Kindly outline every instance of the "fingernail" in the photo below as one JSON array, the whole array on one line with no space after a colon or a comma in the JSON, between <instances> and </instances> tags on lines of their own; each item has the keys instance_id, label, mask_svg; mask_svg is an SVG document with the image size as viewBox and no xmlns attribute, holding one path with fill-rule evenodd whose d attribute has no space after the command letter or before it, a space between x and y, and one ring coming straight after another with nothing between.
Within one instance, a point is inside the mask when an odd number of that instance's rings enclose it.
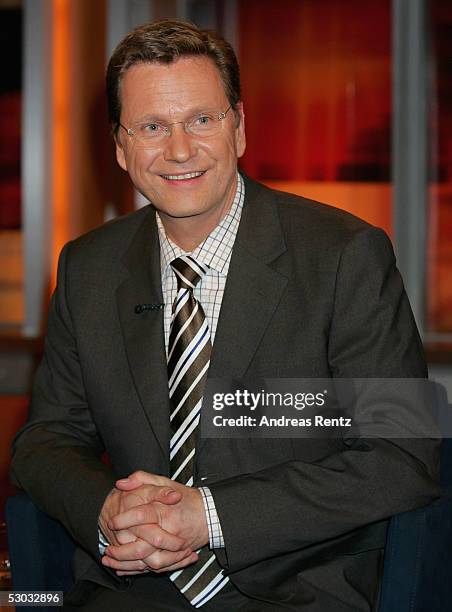
<instances>
[{"instance_id":1,"label":"fingernail","mask_svg":"<svg viewBox=\"0 0 452 612\"><path fill-rule=\"evenodd\" d=\"M119 479L118 482L123 483L125 483L129 481L129 478L122 478L124 479Z\"/></svg>"}]
</instances>

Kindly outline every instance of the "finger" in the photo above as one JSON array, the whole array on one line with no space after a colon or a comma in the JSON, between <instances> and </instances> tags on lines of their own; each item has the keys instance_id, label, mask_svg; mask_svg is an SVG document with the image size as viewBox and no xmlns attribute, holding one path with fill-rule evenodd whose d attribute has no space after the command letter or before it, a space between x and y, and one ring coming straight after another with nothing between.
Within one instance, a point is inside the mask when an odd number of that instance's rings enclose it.
<instances>
[{"instance_id":1,"label":"finger","mask_svg":"<svg viewBox=\"0 0 452 612\"><path fill-rule=\"evenodd\" d=\"M152 501L162 503L168 505L173 505L179 502L182 497L182 493L175 490L168 486L161 487L155 486L153 493L153 497Z\"/></svg>"},{"instance_id":2,"label":"finger","mask_svg":"<svg viewBox=\"0 0 452 612\"><path fill-rule=\"evenodd\" d=\"M170 505L176 504L181 500L182 496L181 492L176 491L169 485L162 486L162 485L153 484L154 488L152 501L158 501L165 504ZM139 488L144 484L136 480L123 479L116 481L116 485L117 489L125 491L132 491Z\"/></svg>"},{"instance_id":3,"label":"finger","mask_svg":"<svg viewBox=\"0 0 452 612\"><path fill-rule=\"evenodd\" d=\"M156 507L150 502L138 505L128 509L110 518L107 524L109 529L116 531L126 529L140 525L149 524L157 524L159 519L159 515L156 510Z\"/></svg>"},{"instance_id":4,"label":"finger","mask_svg":"<svg viewBox=\"0 0 452 612\"><path fill-rule=\"evenodd\" d=\"M115 485L117 489L127 491L131 491L136 489L140 487L144 484L147 484L139 481L138 480L120 479L115 482Z\"/></svg>"},{"instance_id":5,"label":"finger","mask_svg":"<svg viewBox=\"0 0 452 612\"><path fill-rule=\"evenodd\" d=\"M136 541L118 546L108 546L105 551L105 556L106 556L117 561L134 561L141 560L155 552L156 548L144 540L138 539Z\"/></svg>"},{"instance_id":6,"label":"finger","mask_svg":"<svg viewBox=\"0 0 452 612\"><path fill-rule=\"evenodd\" d=\"M193 552L185 558L179 562L166 567L159 570L152 570L156 573L172 572L177 570L182 569L194 563L198 560L198 555L194 552Z\"/></svg>"},{"instance_id":7,"label":"finger","mask_svg":"<svg viewBox=\"0 0 452 612\"><path fill-rule=\"evenodd\" d=\"M137 536L130 531L128 530L122 530L118 531L115 531L114 534L116 538L117 543L120 545L128 543L133 542L137 539Z\"/></svg>"},{"instance_id":8,"label":"finger","mask_svg":"<svg viewBox=\"0 0 452 612\"><path fill-rule=\"evenodd\" d=\"M144 484L160 484L158 481L159 477L153 474L140 470L130 474L128 477L119 480L116 482L130 486L134 487Z\"/></svg>"},{"instance_id":9,"label":"finger","mask_svg":"<svg viewBox=\"0 0 452 612\"><path fill-rule=\"evenodd\" d=\"M142 575L142 574L151 572L152 571L148 568L147 568L140 571L116 571L116 574L119 576L127 576Z\"/></svg>"},{"instance_id":10,"label":"finger","mask_svg":"<svg viewBox=\"0 0 452 612\"><path fill-rule=\"evenodd\" d=\"M143 559L143 560L150 569L157 572L170 571L170 568L177 566L182 563L181 568L193 562L193 553L197 557L196 553L194 553L189 549L178 552L173 552L161 550L156 551L148 557Z\"/></svg>"},{"instance_id":11,"label":"finger","mask_svg":"<svg viewBox=\"0 0 452 612\"><path fill-rule=\"evenodd\" d=\"M141 525L130 528L130 532L134 534L136 538L139 538L149 543L156 549L161 549L174 552L184 550L187 548L187 543L185 539L170 533L164 530L159 526L155 524L148 524L146 525Z\"/></svg>"},{"instance_id":12,"label":"finger","mask_svg":"<svg viewBox=\"0 0 452 612\"><path fill-rule=\"evenodd\" d=\"M117 489L124 490L128 491L136 489L140 487L144 484L152 484L150 483L146 483L141 481L137 479L125 478L127 479L120 479L115 482L115 485Z\"/></svg>"},{"instance_id":13,"label":"finger","mask_svg":"<svg viewBox=\"0 0 452 612\"><path fill-rule=\"evenodd\" d=\"M142 559L148 556L157 550L162 549L171 552L179 552L183 550L187 550L186 541L165 531L156 525L149 525L137 531L145 537L137 537L136 541L120 545L112 545L107 547L105 554L118 560L129 560Z\"/></svg>"},{"instance_id":14,"label":"finger","mask_svg":"<svg viewBox=\"0 0 452 612\"><path fill-rule=\"evenodd\" d=\"M106 567L119 571L132 571L141 573L149 570L148 566L142 560L126 561L119 561L104 555L102 559L102 564Z\"/></svg>"},{"instance_id":15,"label":"finger","mask_svg":"<svg viewBox=\"0 0 452 612\"><path fill-rule=\"evenodd\" d=\"M126 486L130 486L132 482L134 489L139 481L141 486L143 484L148 484L161 486L169 484L169 479L166 477L164 477L141 470L138 471L131 473L127 478L121 479L117 482L126 483Z\"/></svg>"}]
</instances>

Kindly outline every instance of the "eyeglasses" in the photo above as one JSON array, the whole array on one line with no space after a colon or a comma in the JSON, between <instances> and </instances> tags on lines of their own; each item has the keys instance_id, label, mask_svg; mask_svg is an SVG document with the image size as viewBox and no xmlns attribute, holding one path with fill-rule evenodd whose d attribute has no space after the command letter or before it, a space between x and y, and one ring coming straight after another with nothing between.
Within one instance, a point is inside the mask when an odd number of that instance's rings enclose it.
<instances>
[{"instance_id":1,"label":"eyeglasses","mask_svg":"<svg viewBox=\"0 0 452 612\"><path fill-rule=\"evenodd\" d=\"M230 105L226 111L220 113L216 112L206 112L200 113L192 117L185 121L180 121L169 123L153 121L144 122L136 124L129 128L120 123L119 126L123 128L129 136L141 143L148 146L152 146L162 142L172 133L172 126L176 124L183 124L185 132L199 138L212 136L219 132L221 128L221 123L226 117L231 107Z\"/></svg>"}]
</instances>

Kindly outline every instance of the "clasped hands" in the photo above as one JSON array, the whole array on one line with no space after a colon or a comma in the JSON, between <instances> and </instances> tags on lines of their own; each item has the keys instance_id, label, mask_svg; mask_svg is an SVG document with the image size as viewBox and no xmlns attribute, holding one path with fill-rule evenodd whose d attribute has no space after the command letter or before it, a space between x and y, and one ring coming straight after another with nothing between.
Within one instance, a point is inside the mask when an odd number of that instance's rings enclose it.
<instances>
[{"instance_id":1,"label":"clasped hands","mask_svg":"<svg viewBox=\"0 0 452 612\"><path fill-rule=\"evenodd\" d=\"M208 530L203 501L200 491L196 488L188 487L164 477L138 470L126 478L117 481L115 487L104 502L99 518L99 525L110 543L102 559L102 565L116 570L117 575L132 575L152 571L159 573L179 570L195 562L199 558L195 551L208 544Z\"/></svg>"}]
</instances>

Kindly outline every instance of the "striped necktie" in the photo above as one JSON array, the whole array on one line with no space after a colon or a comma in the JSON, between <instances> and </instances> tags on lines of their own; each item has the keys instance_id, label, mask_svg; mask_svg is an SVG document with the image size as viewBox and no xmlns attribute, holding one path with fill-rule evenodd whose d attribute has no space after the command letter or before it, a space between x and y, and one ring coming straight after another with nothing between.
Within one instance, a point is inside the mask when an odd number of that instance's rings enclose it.
<instances>
[{"instance_id":1,"label":"striped necktie","mask_svg":"<svg viewBox=\"0 0 452 612\"><path fill-rule=\"evenodd\" d=\"M202 306L193 295L193 290L209 268L187 255L172 260L171 265L177 279L177 294L173 306L168 347L168 372L171 413L170 418L171 427L170 462L171 478L188 486L193 486L193 471L197 430L200 419L200 412L211 352L211 344L209 328ZM171 574L170 578L190 603L196 608L201 607L226 585L228 581L212 552L207 546L198 551L199 559L195 564Z\"/></svg>"}]
</instances>

